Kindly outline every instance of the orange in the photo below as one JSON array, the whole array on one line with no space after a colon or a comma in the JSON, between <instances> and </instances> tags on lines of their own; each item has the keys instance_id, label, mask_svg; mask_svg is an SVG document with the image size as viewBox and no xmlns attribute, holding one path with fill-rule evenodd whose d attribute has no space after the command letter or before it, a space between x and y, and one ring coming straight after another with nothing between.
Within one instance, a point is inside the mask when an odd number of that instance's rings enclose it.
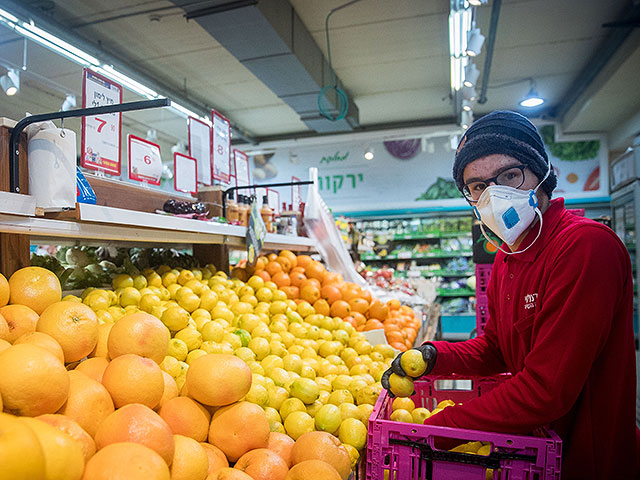
<instances>
[{"instance_id":1,"label":"orange","mask_svg":"<svg viewBox=\"0 0 640 480\"><path fill-rule=\"evenodd\" d=\"M278 256L275 261L279 263L282 267L283 272L287 273L293 268L291 263L289 259L286 257Z\"/></svg>"},{"instance_id":2,"label":"orange","mask_svg":"<svg viewBox=\"0 0 640 480\"><path fill-rule=\"evenodd\" d=\"M342 478L336 469L325 461L315 460L307 460L295 465L289 472L284 480L307 480L311 479L316 480L341 480Z\"/></svg>"},{"instance_id":3,"label":"orange","mask_svg":"<svg viewBox=\"0 0 640 480\"><path fill-rule=\"evenodd\" d=\"M342 300L338 300L332 304L330 310L331 316L343 318L347 316L351 313L351 307L346 301Z\"/></svg>"},{"instance_id":4,"label":"orange","mask_svg":"<svg viewBox=\"0 0 640 480\"><path fill-rule=\"evenodd\" d=\"M278 454L267 448L257 448L246 453L236 461L234 468L242 471L250 475L255 480L284 480L289 469L287 464Z\"/></svg>"},{"instance_id":5,"label":"orange","mask_svg":"<svg viewBox=\"0 0 640 480\"><path fill-rule=\"evenodd\" d=\"M369 318L374 318L383 321L387 320L389 313L389 309L387 305L385 305L380 301L376 299L371 304L369 308L368 314Z\"/></svg>"},{"instance_id":6,"label":"orange","mask_svg":"<svg viewBox=\"0 0 640 480\"><path fill-rule=\"evenodd\" d=\"M331 285L342 284L344 281L343 276L338 273L326 271L322 279L322 284L325 285Z\"/></svg>"},{"instance_id":7,"label":"orange","mask_svg":"<svg viewBox=\"0 0 640 480\"><path fill-rule=\"evenodd\" d=\"M211 415L203 406L190 398L182 396L178 396L168 401L159 409L158 413L170 427L172 431L175 435L183 435L194 439L199 442L203 442L207 439Z\"/></svg>"},{"instance_id":8,"label":"orange","mask_svg":"<svg viewBox=\"0 0 640 480\"><path fill-rule=\"evenodd\" d=\"M9 284L5 276L0 273L0 307L6 306L9 301L10 297L10 289Z\"/></svg>"},{"instance_id":9,"label":"orange","mask_svg":"<svg viewBox=\"0 0 640 480\"><path fill-rule=\"evenodd\" d=\"M83 373L75 370L68 372L68 377L70 382L69 393L66 403L59 409L57 413L63 414L77 422L90 435L94 437L99 426L106 417L113 413L114 409L113 401L105 387L100 383L90 378Z\"/></svg>"},{"instance_id":10,"label":"orange","mask_svg":"<svg viewBox=\"0 0 640 480\"><path fill-rule=\"evenodd\" d=\"M164 386L163 394L156 408L157 409L161 408L165 404L170 400L178 396L179 392L177 384L173 377L164 371L161 373L163 374Z\"/></svg>"},{"instance_id":11,"label":"orange","mask_svg":"<svg viewBox=\"0 0 640 480\"><path fill-rule=\"evenodd\" d=\"M229 467L228 461L224 453L218 448L210 444L205 442L201 442L200 444L204 449L208 457L209 465L208 470L208 474L210 475L218 470L222 468Z\"/></svg>"},{"instance_id":12,"label":"orange","mask_svg":"<svg viewBox=\"0 0 640 480\"><path fill-rule=\"evenodd\" d=\"M160 455L150 448L138 443L127 442L109 444L100 450L86 464L83 480L170 480L170 472L167 464Z\"/></svg>"},{"instance_id":13,"label":"orange","mask_svg":"<svg viewBox=\"0 0 640 480\"><path fill-rule=\"evenodd\" d=\"M270 274L263 269L259 270L254 271L254 275L261 277L265 282L270 281L271 281L271 277Z\"/></svg>"},{"instance_id":14,"label":"orange","mask_svg":"<svg viewBox=\"0 0 640 480\"><path fill-rule=\"evenodd\" d=\"M387 302L387 305L390 311L397 310L399 309L401 305L399 300L395 299L392 299Z\"/></svg>"},{"instance_id":15,"label":"orange","mask_svg":"<svg viewBox=\"0 0 640 480\"><path fill-rule=\"evenodd\" d=\"M320 262L314 261L308 264L305 268L305 274L309 279L313 278L319 280L317 281L322 281L324 275L326 270L324 266Z\"/></svg>"},{"instance_id":16,"label":"orange","mask_svg":"<svg viewBox=\"0 0 640 480\"><path fill-rule=\"evenodd\" d=\"M9 414L0 412L0 466L0 480L29 480L45 478L45 456L37 436L20 418Z\"/></svg>"},{"instance_id":17,"label":"orange","mask_svg":"<svg viewBox=\"0 0 640 480\"><path fill-rule=\"evenodd\" d=\"M55 413L66 401L69 390L69 378L64 366L52 353L40 347L29 344L19 344L11 347L0 353L0 394L3 400L5 412L25 416L35 416L47 413Z\"/></svg>"},{"instance_id":18,"label":"orange","mask_svg":"<svg viewBox=\"0 0 640 480\"><path fill-rule=\"evenodd\" d=\"M343 480L347 479L351 472L350 461L350 457L347 451L336 437L326 432L316 431L312 431L304 434L297 439L292 450L292 463L295 465L308 460L320 460L326 462L334 467L338 472Z\"/></svg>"},{"instance_id":19,"label":"orange","mask_svg":"<svg viewBox=\"0 0 640 480\"><path fill-rule=\"evenodd\" d=\"M134 354L151 359L159 365L167 354L171 337L168 329L159 319L145 312L139 312L126 315L116 322L110 332L107 344L109 355L112 359L125 354Z\"/></svg>"},{"instance_id":20,"label":"orange","mask_svg":"<svg viewBox=\"0 0 640 480\"><path fill-rule=\"evenodd\" d=\"M264 269L269 260L264 256L260 256L256 261L256 267L255 265L256 270Z\"/></svg>"},{"instance_id":21,"label":"orange","mask_svg":"<svg viewBox=\"0 0 640 480\"><path fill-rule=\"evenodd\" d=\"M23 334L35 331L39 316L35 311L28 307L23 305L7 305L0 308L0 315L2 315L6 322L9 330L8 335L3 338L12 343Z\"/></svg>"},{"instance_id":22,"label":"orange","mask_svg":"<svg viewBox=\"0 0 640 480\"><path fill-rule=\"evenodd\" d=\"M362 291L357 285L350 283L345 283L344 289L342 287L342 292L343 300L347 301L347 302L362 295Z\"/></svg>"},{"instance_id":23,"label":"orange","mask_svg":"<svg viewBox=\"0 0 640 480\"><path fill-rule=\"evenodd\" d=\"M81 444L84 460L87 461L96 453L96 447L94 439L76 422L65 415L57 414L46 414L36 417L36 418L58 429L77 441Z\"/></svg>"},{"instance_id":24,"label":"orange","mask_svg":"<svg viewBox=\"0 0 640 480\"><path fill-rule=\"evenodd\" d=\"M407 350L408 349L406 345L404 343L396 342L390 342L390 346L391 346L396 349L402 351L402 352Z\"/></svg>"},{"instance_id":25,"label":"orange","mask_svg":"<svg viewBox=\"0 0 640 480\"><path fill-rule=\"evenodd\" d=\"M85 357L95 348L98 338L98 321L96 315L91 308L81 302L62 301L51 304L41 314L37 324L36 330L52 336L60 345L64 353L65 363L77 361Z\"/></svg>"},{"instance_id":26,"label":"orange","mask_svg":"<svg viewBox=\"0 0 640 480\"><path fill-rule=\"evenodd\" d=\"M241 359L232 355L224 354L208 354L195 359L190 365L186 375L186 383L190 396L204 405L213 406L227 405L239 400L250 390L252 379L252 372L248 365Z\"/></svg>"},{"instance_id":27,"label":"orange","mask_svg":"<svg viewBox=\"0 0 640 480\"><path fill-rule=\"evenodd\" d=\"M0 340L4 340L6 341L9 336L9 327L4 317L0 314Z\"/></svg>"},{"instance_id":28,"label":"orange","mask_svg":"<svg viewBox=\"0 0 640 480\"><path fill-rule=\"evenodd\" d=\"M342 294L339 288L333 285L326 285L321 288L321 297L327 301L330 305L337 301L342 299Z\"/></svg>"},{"instance_id":29,"label":"orange","mask_svg":"<svg viewBox=\"0 0 640 480\"><path fill-rule=\"evenodd\" d=\"M105 370L109 363L108 359L101 357L93 357L95 358L90 358L79 363L74 370L78 371L83 373L97 382L101 382Z\"/></svg>"},{"instance_id":30,"label":"orange","mask_svg":"<svg viewBox=\"0 0 640 480\"><path fill-rule=\"evenodd\" d=\"M89 357L102 357L107 359L109 358L108 351L108 338L111 330L115 323L104 323L98 325L98 338L96 346L93 351L89 355Z\"/></svg>"},{"instance_id":31,"label":"orange","mask_svg":"<svg viewBox=\"0 0 640 480\"><path fill-rule=\"evenodd\" d=\"M298 255L296 259L297 261L297 266L304 268L305 268L313 261L311 257L307 255Z\"/></svg>"},{"instance_id":32,"label":"orange","mask_svg":"<svg viewBox=\"0 0 640 480\"><path fill-rule=\"evenodd\" d=\"M273 278L277 273L281 273L283 271L282 266L280 263L273 261L269 261L265 267L264 270Z\"/></svg>"},{"instance_id":33,"label":"orange","mask_svg":"<svg viewBox=\"0 0 640 480\"><path fill-rule=\"evenodd\" d=\"M307 278L303 272L290 272L289 277L290 277L291 285L293 286L300 287L303 282L308 279Z\"/></svg>"},{"instance_id":34,"label":"orange","mask_svg":"<svg viewBox=\"0 0 640 480\"><path fill-rule=\"evenodd\" d=\"M365 300L363 298L357 297L348 301L349 304L353 312L357 312L363 314L365 314L369 308L369 303Z\"/></svg>"},{"instance_id":35,"label":"orange","mask_svg":"<svg viewBox=\"0 0 640 480\"><path fill-rule=\"evenodd\" d=\"M125 354L117 357L111 361L103 373L102 382L114 401L115 408L119 408L127 404L138 403L154 408L159 403L164 391L164 382L162 371L155 361L133 354Z\"/></svg>"},{"instance_id":36,"label":"orange","mask_svg":"<svg viewBox=\"0 0 640 480\"><path fill-rule=\"evenodd\" d=\"M298 265L297 259L296 255L292 252L288 250L283 250L279 252L279 257L284 257L288 259L290 263L292 268L296 268Z\"/></svg>"},{"instance_id":37,"label":"orange","mask_svg":"<svg viewBox=\"0 0 640 480\"><path fill-rule=\"evenodd\" d=\"M64 354L62 348L56 340L49 335L39 332L30 332L22 335L14 341L14 345L23 343L27 343L38 346L47 350L59 359L61 363L64 363Z\"/></svg>"},{"instance_id":38,"label":"orange","mask_svg":"<svg viewBox=\"0 0 640 480\"><path fill-rule=\"evenodd\" d=\"M373 300L372 296L370 291L366 289L361 289L361 294L360 296L364 299L370 304Z\"/></svg>"},{"instance_id":39,"label":"orange","mask_svg":"<svg viewBox=\"0 0 640 480\"><path fill-rule=\"evenodd\" d=\"M25 267L17 271L10 277L8 282L10 291L10 303L24 305L30 307L39 315L50 305L61 300L62 289L59 281L54 273L46 269L39 267Z\"/></svg>"},{"instance_id":40,"label":"orange","mask_svg":"<svg viewBox=\"0 0 640 480\"><path fill-rule=\"evenodd\" d=\"M383 329L384 325L379 320L373 319L369 319L366 323L364 327L364 331L366 331L378 329Z\"/></svg>"},{"instance_id":41,"label":"orange","mask_svg":"<svg viewBox=\"0 0 640 480\"><path fill-rule=\"evenodd\" d=\"M173 460L171 466L171 480L204 480L207 475L209 466L209 458L203 447L196 441L192 438L176 434L174 436L175 448Z\"/></svg>"},{"instance_id":42,"label":"orange","mask_svg":"<svg viewBox=\"0 0 640 480\"><path fill-rule=\"evenodd\" d=\"M292 467L292 451L295 441L287 435L279 432L270 432L268 441L267 448L273 451L277 454L284 460L288 467Z\"/></svg>"},{"instance_id":43,"label":"orange","mask_svg":"<svg viewBox=\"0 0 640 480\"><path fill-rule=\"evenodd\" d=\"M235 462L248 451L257 448L263 448L267 447L270 430L269 422L263 409L255 404L242 401L220 408L213 414L209 431L209 442L223 451L230 462Z\"/></svg>"},{"instance_id":44,"label":"orange","mask_svg":"<svg viewBox=\"0 0 640 480\"><path fill-rule=\"evenodd\" d=\"M307 280L305 280L301 283L300 288L303 288L308 285L312 285L318 288L319 290L322 286L321 283L318 279L314 278L307 278Z\"/></svg>"},{"instance_id":45,"label":"orange","mask_svg":"<svg viewBox=\"0 0 640 480\"><path fill-rule=\"evenodd\" d=\"M283 272L275 273L272 277L272 281L280 288L284 287L292 285L291 284L291 280L288 274Z\"/></svg>"},{"instance_id":46,"label":"orange","mask_svg":"<svg viewBox=\"0 0 640 480\"><path fill-rule=\"evenodd\" d=\"M47 480L80 480L85 466L85 462L82 444L64 432L53 426L47 423L37 419L29 417L20 418L36 435L42 447L45 459L46 477Z\"/></svg>"},{"instance_id":47,"label":"orange","mask_svg":"<svg viewBox=\"0 0 640 480\"><path fill-rule=\"evenodd\" d=\"M300 298L312 304L321 298L320 289L313 285L305 285L300 291Z\"/></svg>"},{"instance_id":48,"label":"orange","mask_svg":"<svg viewBox=\"0 0 640 480\"><path fill-rule=\"evenodd\" d=\"M142 404L129 404L110 414L99 427L95 436L96 445L99 450L108 445L121 442L130 442L139 443L150 448L160 455L169 466L172 462L175 448L174 438L170 428L163 419L152 410Z\"/></svg>"},{"instance_id":49,"label":"orange","mask_svg":"<svg viewBox=\"0 0 640 480\"><path fill-rule=\"evenodd\" d=\"M300 290L298 287L292 286L285 286L280 288L287 296L288 300L289 299L295 300L299 298Z\"/></svg>"},{"instance_id":50,"label":"orange","mask_svg":"<svg viewBox=\"0 0 640 480\"><path fill-rule=\"evenodd\" d=\"M351 315L355 320L357 326L364 326L367 320L365 316L358 312L351 312Z\"/></svg>"},{"instance_id":51,"label":"orange","mask_svg":"<svg viewBox=\"0 0 640 480\"><path fill-rule=\"evenodd\" d=\"M271 262L271 261L275 261L278 256L278 255L274 253L269 253L266 258Z\"/></svg>"},{"instance_id":52,"label":"orange","mask_svg":"<svg viewBox=\"0 0 640 480\"><path fill-rule=\"evenodd\" d=\"M228 467L222 468L207 477L206 480L253 480L252 477L241 471L233 468Z\"/></svg>"},{"instance_id":53,"label":"orange","mask_svg":"<svg viewBox=\"0 0 640 480\"><path fill-rule=\"evenodd\" d=\"M317 314L318 314L326 316L330 315L330 307L329 303L325 300L324 299L320 299L313 303L313 306Z\"/></svg>"}]
</instances>

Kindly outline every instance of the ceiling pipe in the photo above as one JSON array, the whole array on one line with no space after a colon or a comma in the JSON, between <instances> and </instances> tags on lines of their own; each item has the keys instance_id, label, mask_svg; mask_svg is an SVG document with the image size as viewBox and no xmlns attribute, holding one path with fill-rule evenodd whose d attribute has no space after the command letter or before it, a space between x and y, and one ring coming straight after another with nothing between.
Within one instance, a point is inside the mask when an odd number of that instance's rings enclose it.
<instances>
[{"instance_id":1,"label":"ceiling pipe","mask_svg":"<svg viewBox=\"0 0 640 480\"><path fill-rule=\"evenodd\" d=\"M483 69L481 91L478 100L479 105L487 102L487 97L486 95L488 87L494 49L501 6L501 0L493 0L492 10L491 14L489 35L488 35L485 61Z\"/></svg>"}]
</instances>

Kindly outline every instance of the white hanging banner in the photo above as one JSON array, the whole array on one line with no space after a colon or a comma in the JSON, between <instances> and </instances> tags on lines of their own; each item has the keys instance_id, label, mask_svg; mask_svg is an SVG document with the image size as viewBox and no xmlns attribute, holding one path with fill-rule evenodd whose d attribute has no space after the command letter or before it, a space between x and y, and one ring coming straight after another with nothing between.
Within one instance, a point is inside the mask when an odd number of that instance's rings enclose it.
<instances>
[{"instance_id":1,"label":"white hanging banner","mask_svg":"<svg viewBox=\"0 0 640 480\"><path fill-rule=\"evenodd\" d=\"M113 113L82 117L81 122L81 165L87 169L96 170L115 175L121 175L121 121L122 113ZM122 86L86 68L83 71L82 102L82 108L86 108L121 104L123 99L123 91Z\"/></svg>"},{"instance_id":2,"label":"white hanging banner","mask_svg":"<svg viewBox=\"0 0 640 480\"><path fill-rule=\"evenodd\" d=\"M174 190L181 192L190 193L193 195L197 195L197 188L198 166L196 158L181 154L177 152L174 155Z\"/></svg>"},{"instance_id":3,"label":"white hanging banner","mask_svg":"<svg viewBox=\"0 0 640 480\"><path fill-rule=\"evenodd\" d=\"M234 156L235 174L238 187L239 186L246 186L250 185L249 158L245 153L237 149L233 149Z\"/></svg>"},{"instance_id":4,"label":"white hanging banner","mask_svg":"<svg viewBox=\"0 0 640 480\"><path fill-rule=\"evenodd\" d=\"M292 207L293 211L297 211L302 200L301 185L293 185L292 188ZM293 182L300 182L301 180L293 175L290 180Z\"/></svg>"},{"instance_id":5,"label":"white hanging banner","mask_svg":"<svg viewBox=\"0 0 640 480\"><path fill-rule=\"evenodd\" d=\"M161 181L162 167L162 163L159 145L139 137L129 134L128 139L129 177L130 179L154 185L160 185Z\"/></svg>"},{"instance_id":6,"label":"white hanging banner","mask_svg":"<svg viewBox=\"0 0 640 480\"><path fill-rule=\"evenodd\" d=\"M213 169L212 174L213 178L225 183L229 183L231 173L230 162L230 122L223 116L212 109L213 135Z\"/></svg>"},{"instance_id":7,"label":"white hanging banner","mask_svg":"<svg viewBox=\"0 0 640 480\"><path fill-rule=\"evenodd\" d=\"M197 171L198 176L197 181L202 184L207 185L212 185L212 127L201 121L193 117L188 117L188 124L189 156L195 158L198 166Z\"/></svg>"}]
</instances>

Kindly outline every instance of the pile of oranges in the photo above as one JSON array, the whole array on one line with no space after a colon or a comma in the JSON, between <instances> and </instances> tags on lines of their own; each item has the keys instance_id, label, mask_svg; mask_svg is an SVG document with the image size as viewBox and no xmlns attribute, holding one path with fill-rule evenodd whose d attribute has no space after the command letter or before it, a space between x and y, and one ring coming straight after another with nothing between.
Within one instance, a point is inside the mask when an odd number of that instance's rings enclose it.
<instances>
[{"instance_id":1,"label":"pile of oranges","mask_svg":"<svg viewBox=\"0 0 640 480\"><path fill-rule=\"evenodd\" d=\"M251 275L259 276L266 282L274 282L278 288L286 293L288 298L299 304L305 302L311 305L318 314L341 318L352 325L358 331L366 331L384 329L387 343L398 350L405 351L414 345L421 322L415 316L413 309L400 303L396 298L385 303L373 298L369 291L352 282L345 282L341 274L327 271L323 264L306 255L296 255L290 251L284 250L279 253L259 257L253 267L236 268L231 272L231 276L246 282Z\"/></svg>"}]
</instances>

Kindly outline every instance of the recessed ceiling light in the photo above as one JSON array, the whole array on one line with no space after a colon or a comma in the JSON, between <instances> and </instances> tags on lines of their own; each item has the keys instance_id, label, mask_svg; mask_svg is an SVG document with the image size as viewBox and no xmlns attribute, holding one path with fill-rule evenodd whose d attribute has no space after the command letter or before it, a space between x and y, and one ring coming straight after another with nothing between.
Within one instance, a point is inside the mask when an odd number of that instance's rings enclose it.
<instances>
[{"instance_id":1,"label":"recessed ceiling light","mask_svg":"<svg viewBox=\"0 0 640 480\"><path fill-rule=\"evenodd\" d=\"M519 102L520 106L531 108L536 107L542 105L545 101L538 93L534 82L532 79L530 89L527 95Z\"/></svg>"}]
</instances>

